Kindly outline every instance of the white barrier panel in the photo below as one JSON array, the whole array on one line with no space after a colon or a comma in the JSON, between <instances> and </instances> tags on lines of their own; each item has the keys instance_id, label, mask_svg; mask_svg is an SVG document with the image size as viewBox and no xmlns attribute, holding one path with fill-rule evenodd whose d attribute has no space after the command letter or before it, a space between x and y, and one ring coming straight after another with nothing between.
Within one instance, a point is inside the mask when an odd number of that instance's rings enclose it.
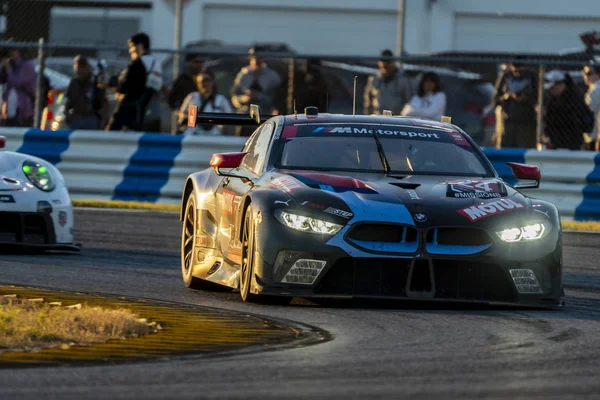
<instances>
[{"instance_id":1,"label":"white barrier panel","mask_svg":"<svg viewBox=\"0 0 600 400\"><path fill-rule=\"evenodd\" d=\"M525 163L539 166L542 173L540 188L532 190L523 190L527 195L552 202L557 206L562 217L573 219L578 208L584 201L584 188L589 185L587 177L594 170L596 153L564 150L553 150L549 151L528 151L525 155Z\"/></svg>"},{"instance_id":2,"label":"white barrier panel","mask_svg":"<svg viewBox=\"0 0 600 400\"><path fill-rule=\"evenodd\" d=\"M30 130L29 128L0 128L0 136L4 136L6 138L6 142L4 150L16 152L22 146L24 138L26 132Z\"/></svg>"},{"instance_id":3,"label":"white barrier panel","mask_svg":"<svg viewBox=\"0 0 600 400\"><path fill-rule=\"evenodd\" d=\"M62 160L57 166L64 176L71 195L75 199L82 198L111 200L115 188L123 181L123 172L129 164L131 158L138 148L138 142L142 134L132 133L89 131L75 131L70 136L70 144L68 150L62 154Z\"/></svg>"},{"instance_id":4,"label":"white barrier panel","mask_svg":"<svg viewBox=\"0 0 600 400\"><path fill-rule=\"evenodd\" d=\"M168 203L175 203L179 204L183 190L183 186L188 175L208 167L210 159L213 153L226 152L240 152L248 138L244 137L238 137L224 136L220 137L198 136L186 136L182 142L182 148L179 154L175 159L174 166L170 171L168 183L161 189L160 194L159 202Z\"/></svg>"}]
</instances>

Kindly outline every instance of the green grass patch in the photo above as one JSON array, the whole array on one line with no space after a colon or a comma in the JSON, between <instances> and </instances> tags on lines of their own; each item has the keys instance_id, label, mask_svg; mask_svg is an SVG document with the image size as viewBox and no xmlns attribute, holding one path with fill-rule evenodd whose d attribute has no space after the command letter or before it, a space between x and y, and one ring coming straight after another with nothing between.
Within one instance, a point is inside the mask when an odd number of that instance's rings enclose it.
<instances>
[{"instance_id":1,"label":"green grass patch","mask_svg":"<svg viewBox=\"0 0 600 400\"><path fill-rule=\"evenodd\" d=\"M132 201L120 201L104 200L72 199L73 207L109 208L110 209L137 209L144 210L167 211L180 211L180 206L176 204L163 204L146 202Z\"/></svg>"},{"instance_id":2,"label":"green grass patch","mask_svg":"<svg viewBox=\"0 0 600 400\"><path fill-rule=\"evenodd\" d=\"M0 352L5 351L35 351L43 349L57 348L66 349L74 345L88 345L107 342L108 340L123 339L144 335L157 331L156 324L150 325L145 319L141 319L128 309L107 309L96 306L78 305L74 307L64 307L59 303L48 303L40 299L34 301L13 296L0 296Z\"/></svg>"}]
</instances>

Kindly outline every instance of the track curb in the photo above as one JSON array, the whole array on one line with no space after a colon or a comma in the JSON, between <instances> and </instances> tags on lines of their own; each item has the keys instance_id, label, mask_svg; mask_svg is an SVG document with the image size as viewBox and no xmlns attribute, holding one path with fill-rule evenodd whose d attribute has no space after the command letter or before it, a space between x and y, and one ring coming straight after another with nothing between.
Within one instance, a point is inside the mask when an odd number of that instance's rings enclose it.
<instances>
[{"instance_id":1,"label":"track curb","mask_svg":"<svg viewBox=\"0 0 600 400\"><path fill-rule=\"evenodd\" d=\"M13 368L55 366L80 366L104 364L116 364L160 360L193 356L201 357L245 353L311 345L331 340L331 335L317 328L291 322L271 319L245 313L191 305L109 295L65 291L45 288L5 285L0 284L0 295L14 294L22 298L42 298L48 302L60 302L65 306L80 304L110 308L127 308L142 318L160 324L162 329L155 333L123 340L114 340L89 346L73 346L68 349L46 349L35 352L7 351L0 353L0 368Z\"/></svg>"}]
</instances>

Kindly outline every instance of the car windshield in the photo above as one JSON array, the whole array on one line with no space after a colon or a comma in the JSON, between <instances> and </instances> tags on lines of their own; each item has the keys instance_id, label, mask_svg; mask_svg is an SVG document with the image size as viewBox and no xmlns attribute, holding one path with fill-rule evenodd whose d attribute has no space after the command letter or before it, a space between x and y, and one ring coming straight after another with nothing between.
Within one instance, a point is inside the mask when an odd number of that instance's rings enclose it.
<instances>
[{"instance_id":1,"label":"car windshield","mask_svg":"<svg viewBox=\"0 0 600 400\"><path fill-rule=\"evenodd\" d=\"M373 136L374 131L380 140L382 148L392 173L398 174L415 175L491 176L491 172L485 167L482 159L467 140L457 131L440 128L426 128L418 126L384 125L362 125L358 124L338 125L308 125L285 126L281 139L284 143L279 165L281 168L347 171L352 172L385 172L382 160Z\"/></svg>"}]
</instances>

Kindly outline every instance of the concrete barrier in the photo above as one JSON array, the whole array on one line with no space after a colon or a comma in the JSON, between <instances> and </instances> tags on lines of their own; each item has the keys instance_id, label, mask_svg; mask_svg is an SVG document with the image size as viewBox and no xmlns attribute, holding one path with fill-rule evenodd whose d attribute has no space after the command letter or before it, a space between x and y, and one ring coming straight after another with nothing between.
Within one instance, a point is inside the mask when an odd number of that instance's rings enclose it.
<instances>
[{"instance_id":1,"label":"concrete barrier","mask_svg":"<svg viewBox=\"0 0 600 400\"><path fill-rule=\"evenodd\" d=\"M33 155L43 158L56 165L63 174L73 198L132 200L175 204L179 202L185 178L191 173L206 168L213 152L240 151L247 138L231 137L188 137L150 133L107 132L101 131L43 131L31 129L3 128L0 132L7 140L6 149ZM539 165L542 172L542 181L539 189L523 191L528 195L553 202L559 209L564 218L579 220L600 220L600 156L594 152L559 150L542 151L519 149L483 149L502 178L510 184L517 182L506 162L516 162Z\"/></svg>"},{"instance_id":2,"label":"concrete barrier","mask_svg":"<svg viewBox=\"0 0 600 400\"><path fill-rule=\"evenodd\" d=\"M171 135L148 133L90 131L43 131L32 129L5 128L0 130L0 135L6 137L6 150L15 151L40 157L52 163L62 172L71 195L75 199L130 200L169 203L179 203L185 179L189 174L208 167L212 153L239 151L243 146L247 138L231 137L214 137Z\"/></svg>"}]
</instances>

